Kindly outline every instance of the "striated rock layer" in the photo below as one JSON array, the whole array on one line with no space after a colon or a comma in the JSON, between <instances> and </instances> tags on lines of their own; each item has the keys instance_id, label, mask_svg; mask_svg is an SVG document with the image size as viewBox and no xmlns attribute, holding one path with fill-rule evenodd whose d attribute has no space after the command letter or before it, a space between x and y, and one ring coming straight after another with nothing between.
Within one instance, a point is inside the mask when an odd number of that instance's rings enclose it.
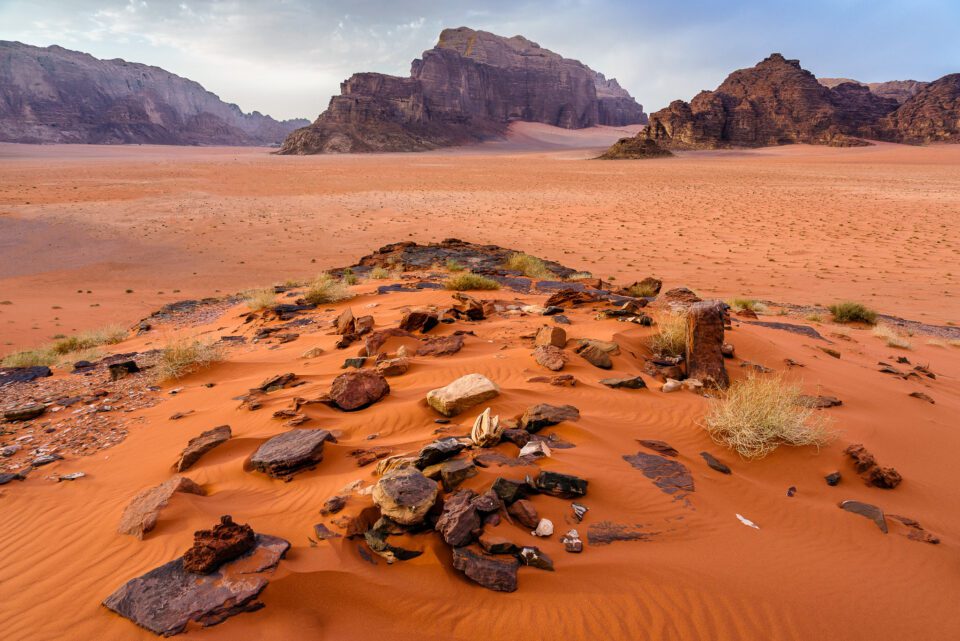
<instances>
[{"instance_id":1,"label":"striated rock layer","mask_svg":"<svg viewBox=\"0 0 960 641\"><path fill-rule=\"evenodd\" d=\"M292 130L308 122L304 120L277 121L257 112L244 114L237 105L226 103L197 83L156 67L120 60L101 60L87 54L54 46L42 48L16 42L0 41L0 141L30 143L221 145L277 145Z\"/></svg>"},{"instance_id":2,"label":"striated rock layer","mask_svg":"<svg viewBox=\"0 0 960 641\"><path fill-rule=\"evenodd\" d=\"M929 84L928 82L912 80L899 80L869 83L863 83L856 80L845 78L818 78L818 82L829 88L833 88L844 83L850 83L865 86L875 95L896 100L898 104L902 104L912 97Z\"/></svg>"},{"instance_id":3,"label":"striated rock layer","mask_svg":"<svg viewBox=\"0 0 960 641\"><path fill-rule=\"evenodd\" d=\"M948 75L926 85L885 120L884 138L888 140L917 144L936 142L960 143L960 73Z\"/></svg>"},{"instance_id":4,"label":"striated rock layer","mask_svg":"<svg viewBox=\"0 0 960 641\"><path fill-rule=\"evenodd\" d=\"M376 73L357 73L341 84L341 95L332 98L328 108L313 124L291 134L284 143L280 153L297 154L425 150L486 139L502 134L509 122L519 120L575 129L599 125L621 126L647 122L641 106L613 79L608 79L578 61L564 58L520 36L508 38L464 27L442 31L437 45L412 62L410 77L402 78Z\"/></svg>"}]
</instances>

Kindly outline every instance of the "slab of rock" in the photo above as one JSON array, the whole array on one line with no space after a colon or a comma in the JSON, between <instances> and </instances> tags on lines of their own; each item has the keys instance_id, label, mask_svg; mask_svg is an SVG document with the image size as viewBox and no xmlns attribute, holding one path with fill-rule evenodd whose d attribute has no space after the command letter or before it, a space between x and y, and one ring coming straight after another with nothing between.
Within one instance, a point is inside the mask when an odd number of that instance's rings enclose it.
<instances>
[{"instance_id":1,"label":"slab of rock","mask_svg":"<svg viewBox=\"0 0 960 641\"><path fill-rule=\"evenodd\" d=\"M409 369L410 364L408 358L404 357L399 357L391 359L386 359L381 361L376 364L376 371L385 377L399 376L405 374Z\"/></svg>"},{"instance_id":2,"label":"slab of rock","mask_svg":"<svg viewBox=\"0 0 960 641\"><path fill-rule=\"evenodd\" d=\"M566 333L564 329L559 327L545 325L540 328L535 337L534 344L537 346L551 346L562 349L566 345L567 339Z\"/></svg>"},{"instance_id":3,"label":"slab of rock","mask_svg":"<svg viewBox=\"0 0 960 641\"><path fill-rule=\"evenodd\" d=\"M457 492L446 498L441 515L437 521L435 528L440 533L447 544L456 547L468 545L482 532L482 521L473 501L476 495L472 490L466 489Z\"/></svg>"},{"instance_id":4,"label":"slab of rock","mask_svg":"<svg viewBox=\"0 0 960 641\"><path fill-rule=\"evenodd\" d=\"M510 505L524 496L524 491L525 485L524 481L519 481L507 479L499 476L494 482L491 488L506 505Z\"/></svg>"},{"instance_id":5,"label":"slab of rock","mask_svg":"<svg viewBox=\"0 0 960 641\"><path fill-rule=\"evenodd\" d=\"M47 408L43 403L28 403L8 410L4 411L4 419L11 422L26 421L32 420L44 414Z\"/></svg>"},{"instance_id":6,"label":"slab of rock","mask_svg":"<svg viewBox=\"0 0 960 641\"><path fill-rule=\"evenodd\" d=\"M356 371L348 371L336 377L332 383L328 395L332 403L338 408L345 411L354 411L362 409L378 401L388 394L390 390L389 385L382 374L373 370L364 369Z\"/></svg>"},{"instance_id":7,"label":"slab of rock","mask_svg":"<svg viewBox=\"0 0 960 641\"><path fill-rule=\"evenodd\" d=\"M335 441L329 431L320 429L297 429L277 435L266 441L255 451L250 460L252 467L256 470L275 478L285 478L311 467L322 461L325 441Z\"/></svg>"},{"instance_id":8,"label":"slab of rock","mask_svg":"<svg viewBox=\"0 0 960 641\"><path fill-rule=\"evenodd\" d=\"M533 354L535 361L540 365L552 371L559 371L563 369L565 362L563 350L552 345L541 345L534 348Z\"/></svg>"},{"instance_id":9,"label":"slab of rock","mask_svg":"<svg viewBox=\"0 0 960 641\"><path fill-rule=\"evenodd\" d=\"M814 396L806 395L802 395L798 398L798 402L801 406L813 409L825 409L842 405L842 401L838 397L820 395Z\"/></svg>"},{"instance_id":10,"label":"slab of rock","mask_svg":"<svg viewBox=\"0 0 960 641\"><path fill-rule=\"evenodd\" d=\"M604 545L620 541L648 541L652 539L655 533L644 529L642 525L636 524L624 524L607 521L602 521L595 524L590 525L588 529L588 541L590 545Z\"/></svg>"},{"instance_id":11,"label":"slab of rock","mask_svg":"<svg viewBox=\"0 0 960 641\"><path fill-rule=\"evenodd\" d=\"M455 437L446 437L433 442L425 446L420 451L416 460L415 466L422 470L428 467L439 463L453 457L462 451L467 446Z\"/></svg>"},{"instance_id":12,"label":"slab of rock","mask_svg":"<svg viewBox=\"0 0 960 641\"><path fill-rule=\"evenodd\" d=\"M473 406L491 399L499 395L500 391L498 386L483 375L474 373L459 378L444 387L435 389L428 392L426 397L428 405L443 416L452 417Z\"/></svg>"},{"instance_id":13,"label":"slab of rock","mask_svg":"<svg viewBox=\"0 0 960 641\"><path fill-rule=\"evenodd\" d=\"M677 450L665 442L659 440L637 439L638 443L647 448L666 456L675 457L679 454Z\"/></svg>"},{"instance_id":14,"label":"slab of rock","mask_svg":"<svg viewBox=\"0 0 960 641\"><path fill-rule=\"evenodd\" d=\"M202 575L209 574L226 562L233 560L252 550L256 543L255 533L249 525L234 523L230 515L224 515L211 530L200 530L195 532L193 545L182 557L184 569L189 572Z\"/></svg>"},{"instance_id":15,"label":"slab of rock","mask_svg":"<svg viewBox=\"0 0 960 641\"><path fill-rule=\"evenodd\" d=\"M879 528L884 534L888 533L888 526L882 510L876 506L858 501L852 500L846 500L838 504L840 508L863 516L875 522Z\"/></svg>"},{"instance_id":16,"label":"slab of rock","mask_svg":"<svg viewBox=\"0 0 960 641\"><path fill-rule=\"evenodd\" d=\"M572 475L545 470L540 473L536 480L536 489L543 493L563 498L573 498L583 496L587 493L588 481Z\"/></svg>"},{"instance_id":17,"label":"slab of rock","mask_svg":"<svg viewBox=\"0 0 960 641\"><path fill-rule=\"evenodd\" d=\"M661 456L653 455L642 452L632 455L624 455L623 459L640 471L665 493L680 498L695 490L693 479L688 469L678 461L672 460Z\"/></svg>"},{"instance_id":18,"label":"slab of rock","mask_svg":"<svg viewBox=\"0 0 960 641\"><path fill-rule=\"evenodd\" d=\"M426 339L417 349L416 354L419 356L443 356L455 354L461 350L464 344L464 336L455 334L454 335L440 336Z\"/></svg>"},{"instance_id":19,"label":"slab of rock","mask_svg":"<svg viewBox=\"0 0 960 641\"><path fill-rule=\"evenodd\" d=\"M558 424L564 421L577 421L580 417L579 409L571 405L564 405L560 406L547 404L538 404L527 409L518 422L519 427L531 433L539 432L542 428Z\"/></svg>"},{"instance_id":20,"label":"slab of rock","mask_svg":"<svg viewBox=\"0 0 960 641\"><path fill-rule=\"evenodd\" d=\"M598 382L608 387L615 389L641 389L646 388L646 384L640 376L635 376L631 377L613 378L602 379Z\"/></svg>"},{"instance_id":21,"label":"slab of rock","mask_svg":"<svg viewBox=\"0 0 960 641\"><path fill-rule=\"evenodd\" d=\"M532 530L539 525L540 519L536 509L532 502L526 499L516 499L507 509L507 513L518 522L522 525Z\"/></svg>"},{"instance_id":22,"label":"slab of rock","mask_svg":"<svg viewBox=\"0 0 960 641\"><path fill-rule=\"evenodd\" d=\"M592 365L602 369L612 369L612 362L609 353L592 343L583 343L576 349L576 353Z\"/></svg>"},{"instance_id":23,"label":"slab of rock","mask_svg":"<svg viewBox=\"0 0 960 641\"><path fill-rule=\"evenodd\" d=\"M567 374L560 374L562 375L548 376L535 376L527 379L527 382L534 383L547 383L554 386L563 387L575 387L577 383L577 379L573 375Z\"/></svg>"},{"instance_id":24,"label":"slab of rock","mask_svg":"<svg viewBox=\"0 0 960 641\"><path fill-rule=\"evenodd\" d=\"M731 469L728 466L717 459L711 454L703 450L700 454L710 468L721 473L728 475L732 473Z\"/></svg>"},{"instance_id":25,"label":"slab of rock","mask_svg":"<svg viewBox=\"0 0 960 641\"><path fill-rule=\"evenodd\" d=\"M334 327L336 334L341 335L355 334L355 318L352 309L348 308L342 312L334 322Z\"/></svg>"},{"instance_id":26,"label":"slab of rock","mask_svg":"<svg viewBox=\"0 0 960 641\"><path fill-rule=\"evenodd\" d=\"M374 331L367 335L364 344L364 351L366 356L375 356L380 353L382 347L390 338L399 337L413 338L415 336L407 331L396 328L388 328L382 330Z\"/></svg>"},{"instance_id":27,"label":"slab of rock","mask_svg":"<svg viewBox=\"0 0 960 641\"><path fill-rule=\"evenodd\" d=\"M436 480L440 480L444 490L450 492L467 479L477 475L477 470L473 461L467 458L459 458L445 461L428 467L423 470L423 474L429 478Z\"/></svg>"},{"instance_id":28,"label":"slab of rock","mask_svg":"<svg viewBox=\"0 0 960 641\"><path fill-rule=\"evenodd\" d=\"M410 332L418 331L425 334L438 325L439 321L438 315L435 311L425 310L412 310L405 313L401 319L399 326L400 329Z\"/></svg>"},{"instance_id":29,"label":"slab of rock","mask_svg":"<svg viewBox=\"0 0 960 641\"><path fill-rule=\"evenodd\" d=\"M379 507L382 514L403 525L414 525L423 521L427 513L433 506L436 501L438 490L437 483L424 476L419 470L412 468L406 468L390 472L382 477L375 486L372 493L373 502Z\"/></svg>"},{"instance_id":30,"label":"slab of rock","mask_svg":"<svg viewBox=\"0 0 960 641\"><path fill-rule=\"evenodd\" d=\"M19 382L30 382L39 378L52 376L52 372L48 366L34 366L32 367L22 367L4 368L0 367L0 388L12 383Z\"/></svg>"},{"instance_id":31,"label":"slab of rock","mask_svg":"<svg viewBox=\"0 0 960 641\"><path fill-rule=\"evenodd\" d=\"M688 377L699 380L705 385L725 389L729 384L729 378L725 368L722 347L724 343L724 305L718 301L697 302L690 306L687 315L686 360Z\"/></svg>"},{"instance_id":32,"label":"slab of rock","mask_svg":"<svg viewBox=\"0 0 960 641\"><path fill-rule=\"evenodd\" d=\"M489 554L514 555L520 551L520 547L515 544L506 538L492 535L483 532L478 538L478 542L481 548Z\"/></svg>"},{"instance_id":33,"label":"slab of rock","mask_svg":"<svg viewBox=\"0 0 960 641\"><path fill-rule=\"evenodd\" d=\"M257 598L268 584L267 576L278 564L291 545L285 539L257 533L254 547L244 555L226 563L213 573L201 576L185 571L183 559L179 558L129 581L102 602L109 609L158 635L171 636L182 632L191 621L206 627L217 624L238 613L254 611L264 606Z\"/></svg>"},{"instance_id":34,"label":"slab of rock","mask_svg":"<svg viewBox=\"0 0 960 641\"><path fill-rule=\"evenodd\" d=\"M191 439L181 454L179 459L173 468L178 472L182 472L188 469L200 459L206 453L230 439L232 435L231 428L227 425L223 425L203 432L198 436Z\"/></svg>"},{"instance_id":35,"label":"slab of rock","mask_svg":"<svg viewBox=\"0 0 960 641\"><path fill-rule=\"evenodd\" d=\"M144 535L155 527L161 510L165 507L174 493L179 492L200 495L206 495L205 490L189 478L176 476L157 486L143 490L134 497L124 510L118 529L118 533L132 535L142 539Z\"/></svg>"},{"instance_id":36,"label":"slab of rock","mask_svg":"<svg viewBox=\"0 0 960 641\"><path fill-rule=\"evenodd\" d=\"M482 555L467 547L453 548L453 564L455 568L461 571L471 580L491 590L506 592L514 592L517 588L517 572L520 563L516 558L510 557L501 559Z\"/></svg>"}]
</instances>

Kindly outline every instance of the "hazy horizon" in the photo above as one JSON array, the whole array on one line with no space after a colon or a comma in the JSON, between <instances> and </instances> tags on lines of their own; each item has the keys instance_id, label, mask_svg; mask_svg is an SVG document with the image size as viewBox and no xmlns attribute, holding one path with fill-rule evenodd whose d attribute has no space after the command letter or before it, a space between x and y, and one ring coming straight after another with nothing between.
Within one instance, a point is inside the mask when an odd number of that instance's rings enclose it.
<instances>
[{"instance_id":1,"label":"hazy horizon","mask_svg":"<svg viewBox=\"0 0 960 641\"><path fill-rule=\"evenodd\" d=\"M960 70L960 48L945 46L960 20L960 6L937 0L910 3L852 0L772 7L767 3L739 0L720 7L701 1L685 3L686 12L655 4L611 1L509 2L494 0L479 11L458 0L439 7L423 0L382 6L375 2L317 2L309 0L201 0L166 3L141 0L0 0L0 38L38 46L58 45L102 58L117 58L158 67L198 82L225 101L238 104L245 112L257 111L278 118L317 118L346 77L364 70L406 76L412 60L433 47L442 28L466 26L507 36L522 35L566 57L573 58L618 81L650 113L677 99L690 100L699 90L715 88L732 70L752 66L774 51L795 59L819 77L845 77L867 82L894 80L932 80Z\"/></svg>"}]
</instances>

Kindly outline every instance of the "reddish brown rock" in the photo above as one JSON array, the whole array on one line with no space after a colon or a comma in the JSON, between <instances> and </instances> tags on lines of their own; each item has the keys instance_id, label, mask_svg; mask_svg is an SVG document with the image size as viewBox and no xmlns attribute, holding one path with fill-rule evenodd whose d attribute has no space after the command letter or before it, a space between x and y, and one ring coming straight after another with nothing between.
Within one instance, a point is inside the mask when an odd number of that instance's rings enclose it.
<instances>
[{"instance_id":1,"label":"reddish brown rock","mask_svg":"<svg viewBox=\"0 0 960 641\"><path fill-rule=\"evenodd\" d=\"M364 348L364 352L360 355L371 356L375 356L379 354L383 346L389 338L402 337L412 338L414 334L398 328L389 328L387 329L374 331L368 334L365 339Z\"/></svg>"},{"instance_id":2,"label":"reddish brown rock","mask_svg":"<svg viewBox=\"0 0 960 641\"><path fill-rule=\"evenodd\" d=\"M559 348L551 345L543 346L536 346L533 352L534 359L540 365L552 371L561 371L565 365L564 352Z\"/></svg>"},{"instance_id":3,"label":"reddish brown rock","mask_svg":"<svg viewBox=\"0 0 960 641\"><path fill-rule=\"evenodd\" d=\"M118 529L119 533L132 535L141 538L155 527L159 516L160 510L164 508L174 493L179 492L204 496L206 492L203 488L190 479L185 477L176 476L161 484L142 491L135 496L124 510Z\"/></svg>"},{"instance_id":4,"label":"reddish brown rock","mask_svg":"<svg viewBox=\"0 0 960 641\"><path fill-rule=\"evenodd\" d=\"M572 387L576 386L577 380L573 375L567 374L561 374L563 375L547 376L535 376L527 379L527 382L538 383L547 383L551 385L562 387Z\"/></svg>"},{"instance_id":5,"label":"reddish brown rock","mask_svg":"<svg viewBox=\"0 0 960 641\"><path fill-rule=\"evenodd\" d=\"M843 451L850 457L860 475L869 484L882 489L892 489L898 486L902 481L902 477L894 468L880 466L873 454L868 451L862 444L852 444Z\"/></svg>"},{"instance_id":6,"label":"reddish brown rock","mask_svg":"<svg viewBox=\"0 0 960 641\"><path fill-rule=\"evenodd\" d=\"M729 384L729 378L725 368L722 347L724 343L724 311L723 304L718 302L699 302L690 306L687 317L686 356L687 378L697 379L705 385L725 389Z\"/></svg>"},{"instance_id":7,"label":"reddish brown rock","mask_svg":"<svg viewBox=\"0 0 960 641\"><path fill-rule=\"evenodd\" d=\"M255 535L251 527L245 524L236 524L228 514L220 517L220 522L209 530L200 530L194 533L194 544L183 556L183 566L185 571L197 574L208 574L212 572L225 562L235 559L249 551L255 546Z\"/></svg>"},{"instance_id":8,"label":"reddish brown rock","mask_svg":"<svg viewBox=\"0 0 960 641\"><path fill-rule=\"evenodd\" d=\"M527 409L518 421L519 427L529 432L534 433L546 427L558 424L564 421L577 421L580 417L579 409L571 405L565 405L559 406L547 404L538 404Z\"/></svg>"},{"instance_id":9,"label":"reddish brown rock","mask_svg":"<svg viewBox=\"0 0 960 641\"><path fill-rule=\"evenodd\" d=\"M439 319L438 315L435 311L423 310L411 310L404 314L399 324L399 328L405 331L412 332L418 331L421 333L427 333L439 323Z\"/></svg>"},{"instance_id":10,"label":"reddish brown rock","mask_svg":"<svg viewBox=\"0 0 960 641\"><path fill-rule=\"evenodd\" d=\"M666 303L672 303L684 305L690 305L701 301L702 299L691 290L685 287L677 287L664 292L662 296L658 300Z\"/></svg>"},{"instance_id":11,"label":"reddish brown rock","mask_svg":"<svg viewBox=\"0 0 960 641\"><path fill-rule=\"evenodd\" d=\"M539 523L540 519L536 509L531 501L524 499L518 499L510 505L507 509L508 514L522 525L531 529L535 529Z\"/></svg>"},{"instance_id":12,"label":"reddish brown rock","mask_svg":"<svg viewBox=\"0 0 960 641\"><path fill-rule=\"evenodd\" d=\"M455 354L461 350L464 344L464 339L463 335L447 335L426 339L421 346L417 348L417 356L443 356Z\"/></svg>"},{"instance_id":13,"label":"reddish brown rock","mask_svg":"<svg viewBox=\"0 0 960 641\"><path fill-rule=\"evenodd\" d=\"M373 370L364 369L342 373L332 381L329 396L332 403L338 408L345 411L354 411L362 409L378 401L388 394L390 390L389 385L382 374Z\"/></svg>"},{"instance_id":14,"label":"reddish brown rock","mask_svg":"<svg viewBox=\"0 0 960 641\"><path fill-rule=\"evenodd\" d=\"M542 326L537 333L534 342L536 346L551 346L562 349L566 345L567 339L565 330L559 327L549 326Z\"/></svg>"},{"instance_id":15,"label":"reddish brown rock","mask_svg":"<svg viewBox=\"0 0 960 641\"><path fill-rule=\"evenodd\" d=\"M665 493L680 498L695 490L693 479L688 469L680 462L663 457L642 452L632 455L624 455L623 459L635 468L639 470Z\"/></svg>"},{"instance_id":16,"label":"reddish brown rock","mask_svg":"<svg viewBox=\"0 0 960 641\"><path fill-rule=\"evenodd\" d=\"M482 531L482 523L479 513L473 503L476 494L471 490L465 489L448 496L444 502L443 510L434 528L440 533L447 544L456 547L465 546L472 542Z\"/></svg>"},{"instance_id":17,"label":"reddish brown rock","mask_svg":"<svg viewBox=\"0 0 960 641\"><path fill-rule=\"evenodd\" d=\"M328 430L316 429L296 429L275 436L263 443L252 455L250 461L252 468L275 478L287 478L297 473L313 467L323 460L324 442L335 440Z\"/></svg>"},{"instance_id":18,"label":"reddish brown rock","mask_svg":"<svg viewBox=\"0 0 960 641\"><path fill-rule=\"evenodd\" d=\"M507 592L514 592L517 588L517 571L520 564L516 558L510 557L501 559L482 555L467 547L453 549L453 565L473 581L491 590Z\"/></svg>"},{"instance_id":19,"label":"reddish brown rock","mask_svg":"<svg viewBox=\"0 0 960 641\"><path fill-rule=\"evenodd\" d=\"M588 342L584 342L576 349L576 353L592 365L602 369L612 369L612 360L609 353L593 343Z\"/></svg>"},{"instance_id":20,"label":"reddish brown rock","mask_svg":"<svg viewBox=\"0 0 960 641\"><path fill-rule=\"evenodd\" d=\"M339 335L355 334L355 318L353 314L352 309L348 308L342 312L334 322L335 332Z\"/></svg>"},{"instance_id":21,"label":"reddish brown rock","mask_svg":"<svg viewBox=\"0 0 960 641\"><path fill-rule=\"evenodd\" d=\"M232 434L231 429L228 425L223 425L204 432L190 440L174 467L177 472L182 472L188 469L206 453L230 439Z\"/></svg>"},{"instance_id":22,"label":"reddish brown rock","mask_svg":"<svg viewBox=\"0 0 960 641\"><path fill-rule=\"evenodd\" d=\"M960 139L960 73L955 73L943 77L921 88L885 119L883 137L888 140L917 144L939 142L959 143Z\"/></svg>"},{"instance_id":23,"label":"reddish brown rock","mask_svg":"<svg viewBox=\"0 0 960 641\"><path fill-rule=\"evenodd\" d=\"M409 360L405 357L397 357L399 358L387 359L381 361L376 364L376 369L382 376L389 377L404 375L408 370L410 365Z\"/></svg>"}]
</instances>

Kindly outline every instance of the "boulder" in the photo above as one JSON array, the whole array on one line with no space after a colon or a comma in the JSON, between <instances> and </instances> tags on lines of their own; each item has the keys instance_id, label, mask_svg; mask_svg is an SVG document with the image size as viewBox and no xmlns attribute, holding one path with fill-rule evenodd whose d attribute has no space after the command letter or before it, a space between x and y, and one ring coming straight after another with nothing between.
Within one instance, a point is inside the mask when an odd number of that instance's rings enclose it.
<instances>
[{"instance_id":1,"label":"boulder","mask_svg":"<svg viewBox=\"0 0 960 641\"><path fill-rule=\"evenodd\" d=\"M155 527L161 510L165 507L174 493L180 492L204 496L206 492L203 488L190 479L185 477L176 476L157 486L140 491L130 502L124 510L118 528L118 533L132 535L142 539L144 535Z\"/></svg>"},{"instance_id":2,"label":"boulder","mask_svg":"<svg viewBox=\"0 0 960 641\"><path fill-rule=\"evenodd\" d=\"M552 371L558 371L562 370L565 364L564 353L560 348L550 345L541 345L534 348L533 354L535 361L540 365Z\"/></svg>"},{"instance_id":3,"label":"boulder","mask_svg":"<svg viewBox=\"0 0 960 641\"><path fill-rule=\"evenodd\" d=\"M380 361L376 364L376 369L378 373L385 377L390 377L403 375L408 371L410 364L409 359L405 357L398 357L391 359L387 359Z\"/></svg>"},{"instance_id":4,"label":"boulder","mask_svg":"<svg viewBox=\"0 0 960 641\"><path fill-rule=\"evenodd\" d=\"M418 331L425 334L438 325L439 321L438 315L435 311L425 310L412 310L405 313L400 321L399 328L405 331L412 332Z\"/></svg>"},{"instance_id":5,"label":"boulder","mask_svg":"<svg viewBox=\"0 0 960 641\"><path fill-rule=\"evenodd\" d=\"M595 344L584 342L576 349L576 353L592 365L602 369L612 369L612 361L608 352L605 351Z\"/></svg>"},{"instance_id":6,"label":"boulder","mask_svg":"<svg viewBox=\"0 0 960 641\"><path fill-rule=\"evenodd\" d=\"M184 570L196 574L210 574L224 563L239 557L253 549L256 544L255 533L249 525L235 524L230 515L224 515L212 529L195 531L193 545L182 557Z\"/></svg>"},{"instance_id":7,"label":"boulder","mask_svg":"<svg viewBox=\"0 0 960 641\"><path fill-rule=\"evenodd\" d=\"M729 378L725 368L722 347L724 343L724 306L720 301L694 303L690 306L687 316L686 356L687 376L700 381L705 385L725 389L729 384Z\"/></svg>"},{"instance_id":8,"label":"boulder","mask_svg":"<svg viewBox=\"0 0 960 641\"><path fill-rule=\"evenodd\" d=\"M464 573L468 578L484 587L494 591L511 592L517 590L517 572L519 565L518 559L511 557L502 559L481 555L467 547L453 548L453 563L454 567Z\"/></svg>"},{"instance_id":9,"label":"boulder","mask_svg":"<svg viewBox=\"0 0 960 641\"><path fill-rule=\"evenodd\" d=\"M4 411L4 419L11 422L26 421L32 420L44 414L47 408L43 403L28 403L8 410Z\"/></svg>"},{"instance_id":10,"label":"boulder","mask_svg":"<svg viewBox=\"0 0 960 641\"><path fill-rule=\"evenodd\" d=\"M579 409L571 405L565 405L559 406L547 404L538 404L527 409L518 422L519 427L529 432L534 433L546 427L558 424L564 421L577 421L580 417Z\"/></svg>"},{"instance_id":11,"label":"boulder","mask_svg":"<svg viewBox=\"0 0 960 641\"><path fill-rule=\"evenodd\" d=\"M217 624L238 613L254 611L264 606L257 598L268 583L267 576L279 563L290 546L289 542L279 538L257 533L254 547L240 557L225 563L213 573L199 576L185 570L183 558L176 559L127 582L102 602L105 607L158 635L170 636L183 632L189 622L195 622L205 627Z\"/></svg>"},{"instance_id":12,"label":"boulder","mask_svg":"<svg viewBox=\"0 0 960 641\"><path fill-rule=\"evenodd\" d=\"M567 338L565 330L559 327L543 325L535 336L534 344L537 346L552 346L558 348L564 348L567 342Z\"/></svg>"},{"instance_id":13,"label":"boulder","mask_svg":"<svg viewBox=\"0 0 960 641\"><path fill-rule=\"evenodd\" d=\"M471 490L466 489L456 492L445 499L442 512L436 523L435 529L440 533L447 544L456 547L465 546L472 542L482 531L482 524L480 515L473 503L476 494Z\"/></svg>"},{"instance_id":14,"label":"boulder","mask_svg":"<svg viewBox=\"0 0 960 641\"><path fill-rule=\"evenodd\" d=\"M531 501L524 499L517 499L507 507L507 512L510 516L522 525L532 530L536 528L539 524L540 519L536 509Z\"/></svg>"},{"instance_id":15,"label":"boulder","mask_svg":"<svg viewBox=\"0 0 960 641\"><path fill-rule=\"evenodd\" d=\"M126 377L131 374L137 373L141 371L136 362L132 360L129 360L120 362L107 364L111 381L116 381Z\"/></svg>"},{"instance_id":16,"label":"boulder","mask_svg":"<svg viewBox=\"0 0 960 641\"><path fill-rule=\"evenodd\" d=\"M519 499L523 497L525 484L523 481L518 481L507 479L502 477L498 477L493 484L491 488L506 505L510 505Z\"/></svg>"},{"instance_id":17,"label":"boulder","mask_svg":"<svg viewBox=\"0 0 960 641\"><path fill-rule=\"evenodd\" d=\"M465 375L444 387L432 390L426 396L427 402L433 409L444 416L452 417L473 406L498 396L500 391L497 385L482 375L477 373Z\"/></svg>"},{"instance_id":18,"label":"boulder","mask_svg":"<svg viewBox=\"0 0 960 641\"><path fill-rule=\"evenodd\" d=\"M419 453L415 463L416 467L422 470L428 467L439 463L453 457L462 451L467 446L455 437L446 437L430 443L422 448Z\"/></svg>"},{"instance_id":19,"label":"boulder","mask_svg":"<svg viewBox=\"0 0 960 641\"><path fill-rule=\"evenodd\" d=\"M202 432L199 436L192 438L182 452L178 461L174 465L174 469L178 472L182 472L188 469L200 459L206 453L230 439L232 435L230 426L224 425Z\"/></svg>"},{"instance_id":20,"label":"boulder","mask_svg":"<svg viewBox=\"0 0 960 641\"><path fill-rule=\"evenodd\" d=\"M445 356L454 354L460 351L464 344L464 339L463 335L453 334L454 335L441 336L425 339L421 345L417 348L416 354L419 356Z\"/></svg>"},{"instance_id":21,"label":"boulder","mask_svg":"<svg viewBox=\"0 0 960 641\"><path fill-rule=\"evenodd\" d=\"M341 335L355 334L355 318L353 314L352 309L348 308L342 312L334 322L334 326L336 334Z\"/></svg>"},{"instance_id":22,"label":"boulder","mask_svg":"<svg viewBox=\"0 0 960 641\"><path fill-rule=\"evenodd\" d=\"M332 403L338 408L345 411L354 411L362 409L378 401L388 394L390 390L389 385L382 374L372 370L365 369L354 371L348 371L336 377L331 385L329 396Z\"/></svg>"},{"instance_id":23,"label":"boulder","mask_svg":"<svg viewBox=\"0 0 960 641\"><path fill-rule=\"evenodd\" d=\"M335 441L329 431L321 429L296 429L278 435L267 440L255 451L250 460L251 466L256 470L275 478L285 478L312 467L322 461L325 441Z\"/></svg>"},{"instance_id":24,"label":"boulder","mask_svg":"<svg viewBox=\"0 0 960 641\"><path fill-rule=\"evenodd\" d=\"M401 524L410 525L421 523L436 501L438 490L437 484L423 475L419 470L412 468L405 468L387 473L378 482L372 492L373 501L379 507L382 514Z\"/></svg>"}]
</instances>

